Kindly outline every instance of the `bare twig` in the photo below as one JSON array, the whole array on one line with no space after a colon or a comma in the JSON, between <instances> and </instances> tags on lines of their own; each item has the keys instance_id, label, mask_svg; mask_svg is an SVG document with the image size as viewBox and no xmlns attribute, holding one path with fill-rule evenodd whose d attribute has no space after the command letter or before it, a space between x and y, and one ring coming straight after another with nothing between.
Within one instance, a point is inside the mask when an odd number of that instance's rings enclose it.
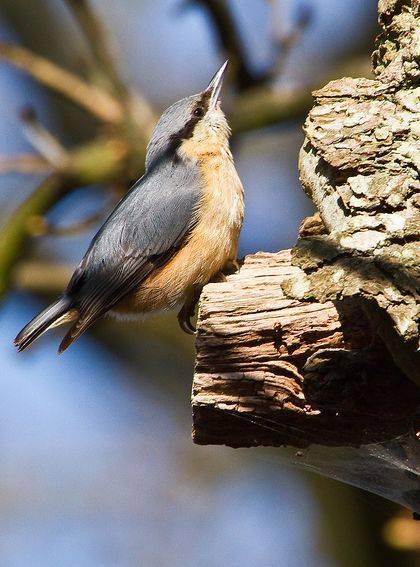
<instances>
[{"instance_id":1,"label":"bare twig","mask_svg":"<svg viewBox=\"0 0 420 567\"><path fill-rule=\"evenodd\" d=\"M39 215L34 215L31 219L28 228L28 233L32 236L40 237L45 236L72 236L79 235L95 227L102 220L109 210L108 207L97 212L78 222L76 222L68 226L58 226L49 222L45 216Z\"/></svg>"},{"instance_id":2,"label":"bare twig","mask_svg":"<svg viewBox=\"0 0 420 567\"><path fill-rule=\"evenodd\" d=\"M113 123L119 123L123 117L121 105L112 96L100 89L87 83L77 76L46 59L22 47L0 42L0 57L10 63L24 71L46 86L58 92L102 121Z\"/></svg>"},{"instance_id":3,"label":"bare twig","mask_svg":"<svg viewBox=\"0 0 420 567\"><path fill-rule=\"evenodd\" d=\"M21 154L23 155L11 156L0 156L0 174L16 173L27 174L38 174L49 173L52 169L51 165L41 156L29 154Z\"/></svg>"},{"instance_id":4,"label":"bare twig","mask_svg":"<svg viewBox=\"0 0 420 567\"><path fill-rule=\"evenodd\" d=\"M47 211L68 189L68 181L58 174L52 174L18 207L4 227L1 233L0 244L0 296L4 295L8 288L10 273L16 259L23 253L24 247L24 241L27 236L27 225L28 221L33 214Z\"/></svg>"},{"instance_id":5,"label":"bare twig","mask_svg":"<svg viewBox=\"0 0 420 567\"><path fill-rule=\"evenodd\" d=\"M304 116L310 109L312 105L312 98L310 89L299 89L296 91L277 91L265 88L247 92L237 97L230 116L230 122L234 135L275 124L284 121Z\"/></svg>"},{"instance_id":6,"label":"bare twig","mask_svg":"<svg viewBox=\"0 0 420 567\"><path fill-rule=\"evenodd\" d=\"M231 74L233 81L240 90L244 90L261 83L265 82L265 76L257 77L251 72L237 26L230 8L225 0L191 0L187 3L194 3L203 7L206 11L212 23L219 49L222 51L224 57L229 59Z\"/></svg>"},{"instance_id":7,"label":"bare twig","mask_svg":"<svg viewBox=\"0 0 420 567\"><path fill-rule=\"evenodd\" d=\"M248 131L273 125L286 120L291 120L304 117L313 105L312 92L336 76L338 70L330 69L326 74L321 76L315 84L304 86L291 90L262 87L253 89L236 96L230 117L230 123L234 134L240 134ZM369 77L371 74L369 58L353 58L340 63L340 71L349 76L355 75Z\"/></svg>"},{"instance_id":8,"label":"bare twig","mask_svg":"<svg viewBox=\"0 0 420 567\"><path fill-rule=\"evenodd\" d=\"M71 10L81 30L87 41L89 48L94 60L95 70L100 72L104 86L116 96L126 98L128 91L126 84L122 79L115 63L115 59L111 46L110 37L99 18L97 16L87 0L65 0Z\"/></svg>"},{"instance_id":9,"label":"bare twig","mask_svg":"<svg viewBox=\"0 0 420 567\"><path fill-rule=\"evenodd\" d=\"M155 122L155 116L152 108L142 94L132 92L119 73L112 43L112 39L95 13L88 0L66 0L68 5L85 37L94 60L94 76L100 75L100 84L120 101L125 112L148 136L151 128Z\"/></svg>"},{"instance_id":10,"label":"bare twig","mask_svg":"<svg viewBox=\"0 0 420 567\"><path fill-rule=\"evenodd\" d=\"M45 217L36 215L32 217L28 223L28 235L37 237L50 236L71 236L78 235L88 230L97 225L104 215L103 211L99 212L81 221L73 224L67 227L60 227L50 223L48 221Z\"/></svg>"},{"instance_id":11,"label":"bare twig","mask_svg":"<svg viewBox=\"0 0 420 567\"><path fill-rule=\"evenodd\" d=\"M311 4L304 4L297 8L297 16L291 28L286 33L280 29L279 20L284 16L280 12L277 2L270 2L272 5L271 31L272 41L276 52L275 61L271 71L271 75L273 79L277 78L282 74L286 62L290 53L302 36L304 32L310 24L313 18L313 9Z\"/></svg>"},{"instance_id":12,"label":"bare twig","mask_svg":"<svg viewBox=\"0 0 420 567\"><path fill-rule=\"evenodd\" d=\"M69 156L67 151L61 144L58 139L45 128L39 121L33 108L31 107L26 107L19 113L24 126L24 134L33 147L54 167L58 169L64 168L68 161Z\"/></svg>"},{"instance_id":13,"label":"bare twig","mask_svg":"<svg viewBox=\"0 0 420 567\"><path fill-rule=\"evenodd\" d=\"M63 290L66 286L70 278L74 268L68 265L52 263L47 261L33 260L23 260L17 263L11 274L12 285L17 289L35 293L48 294L56 294Z\"/></svg>"},{"instance_id":14,"label":"bare twig","mask_svg":"<svg viewBox=\"0 0 420 567\"><path fill-rule=\"evenodd\" d=\"M278 52L276 63L271 67L259 73L253 72L250 67L241 38L241 34L231 10L226 0L190 0L186 3L194 3L202 6L207 12L212 23L219 48L225 57L229 58L234 82L240 92L252 88L269 84L280 71L291 49L296 43L309 22L311 15L308 9L300 11L295 27L287 37L280 38L279 36L274 36L274 42Z\"/></svg>"}]
</instances>

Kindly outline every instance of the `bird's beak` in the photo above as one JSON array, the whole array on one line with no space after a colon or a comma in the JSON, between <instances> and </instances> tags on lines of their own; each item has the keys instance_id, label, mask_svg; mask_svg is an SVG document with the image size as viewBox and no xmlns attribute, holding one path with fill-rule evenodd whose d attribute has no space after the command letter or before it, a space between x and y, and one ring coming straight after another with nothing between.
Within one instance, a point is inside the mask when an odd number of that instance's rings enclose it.
<instances>
[{"instance_id":1,"label":"bird's beak","mask_svg":"<svg viewBox=\"0 0 420 567\"><path fill-rule=\"evenodd\" d=\"M228 64L227 60L220 68L213 77L205 90L206 93L210 93L209 109L214 109L219 99L220 92L222 87L224 75Z\"/></svg>"}]
</instances>

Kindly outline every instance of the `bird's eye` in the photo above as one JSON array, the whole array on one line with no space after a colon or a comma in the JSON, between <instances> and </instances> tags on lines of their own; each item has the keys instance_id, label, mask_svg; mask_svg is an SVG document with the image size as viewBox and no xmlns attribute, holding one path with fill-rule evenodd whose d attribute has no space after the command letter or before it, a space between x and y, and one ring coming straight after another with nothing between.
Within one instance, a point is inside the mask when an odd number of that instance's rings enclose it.
<instances>
[{"instance_id":1,"label":"bird's eye","mask_svg":"<svg viewBox=\"0 0 420 567\"><path fill-rule=\"evenodd\" d=\"M194 113L193 111L194 116L198 117L202 117L204 115L204 111L202 107L197 107L196 109L195 107Z\"/></svg>"}]
</instances>

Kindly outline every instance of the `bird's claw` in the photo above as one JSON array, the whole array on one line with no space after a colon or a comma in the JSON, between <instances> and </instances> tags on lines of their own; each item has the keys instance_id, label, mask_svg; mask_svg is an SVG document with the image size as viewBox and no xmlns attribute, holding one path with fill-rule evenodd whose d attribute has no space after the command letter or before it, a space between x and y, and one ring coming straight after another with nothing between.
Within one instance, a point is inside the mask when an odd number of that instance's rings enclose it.
<instances>
[{"instance_id":1,"label":"bird's claw","mask_svg":"<svg viewBox=\"0 0 420 567\"><path fill-rule=\"evenodd\" d=\"M185 302L178 314L178 321L180 326L182 330L188 334L195 334L196 330L194 326L191 322L191 318L193 318L195 314L195 308L200 296L202 287L197 285L187 297Z\"/></svg>"},{"instance_id":2,"label":"bird's claw","mask_svg":"<svg viewBox=\"0 0 420 567\"><path fill-rule=\"evenodd\" d=\"M227 276L231 275L237 272L240 268L240 267L237 261L233 259L229 259L224 266L222 270L214 275L210 281L213 283L222 283L227 281Z\"/></svg>"},{"instance_id":3,"label":"bird's claw","mask_svg":"<svg viewBox=\"0 0 420 567\"><path fill-rule=\"evenodd\" d=\"M214 275L210 281L212 283L222 283L227 281L226 275L222 272L218 272L218 273Z\"/></svg>"},{"instance_id":4,"label":"bird's claw","mask_svg":"<svg viewBox=\"0 0 420 567\"><path fill-rule=\"evenodd\" d=\"M184 304L178 314L178 321L180 326L182 330L188 334L195 334L196 330L195 326L191 323L191 319L195 314L195 308L200 296L202 290L202 286L196 285L187 296Z\"/></svg>"},{"instance_id":5,"label":"bird's claw","mask_svg":"<svg viewBox=\"0 0 420 567\"><path fill-rule=\"evenodd\" d=\"M239 262L235 259L230 259L225 265L222 271L224 275L231 275L239 271L240 267Z\"/></svg>"},{"instance_id":6,"label":"bird's claw","mask_svg":"<svg viewBox=\"0 0 420 567\"><path fill-rule=\"evenodd\" d=\"M186 333L191 335L195 334L196 330L195 326L191 322L191 318L194 314L194 310L188 309L184 308L187 307L184 305L179 312L177 318L181 329Z\"/></svg>"}]
</instances>

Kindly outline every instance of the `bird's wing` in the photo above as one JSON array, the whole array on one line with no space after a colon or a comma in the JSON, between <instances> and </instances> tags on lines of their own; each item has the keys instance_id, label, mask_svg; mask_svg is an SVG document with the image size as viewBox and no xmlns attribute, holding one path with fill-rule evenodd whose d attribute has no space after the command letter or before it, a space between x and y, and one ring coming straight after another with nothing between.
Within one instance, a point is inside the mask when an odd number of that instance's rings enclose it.
<instances>
[{"instance_id":1,"label":"bird's wing","mask_svg":"<svg viewBox=\"0 0 420 567\"><path fill-rule=\"evenodd\" d=\"M66 292L72 299L80 314L79 322L75 324L70 342L63 347L67 346L97 318L110 309L127 294L139 285L142 280L156 268L166 263L180 247L194 226L201 193L200 177L198 171L192 168L187 168L181 163L166 162L143 177L116 207L93 240L85 256L73 275Z\"/></svg>"}]
</instances>

